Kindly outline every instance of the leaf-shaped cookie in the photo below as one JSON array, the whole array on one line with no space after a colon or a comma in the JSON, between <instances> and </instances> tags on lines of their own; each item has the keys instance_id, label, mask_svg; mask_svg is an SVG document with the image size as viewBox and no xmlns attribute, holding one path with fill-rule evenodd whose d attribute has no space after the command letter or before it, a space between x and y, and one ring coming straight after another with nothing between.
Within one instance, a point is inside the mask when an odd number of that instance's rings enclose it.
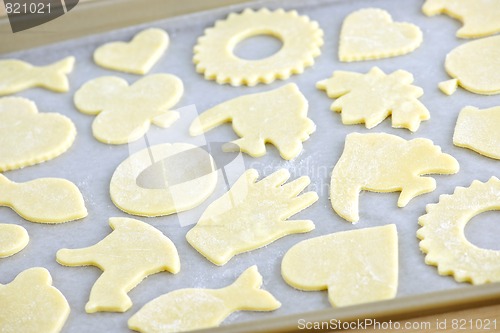
<instances>
[{"instance_id":1,"label":"leaf-shaped cookie","mask_svg":"<svg viewBox=\"0 0 500 333\"><path fill-rule=\"evenodd\" d=\"M307 118L308 102L295 84L288 84L277 89L261 93L251 94L235 98L218 105L204 112L191 124L190 135L200 135L225 122L232 122L233 129L242 138L232 142L243 151L254 157L263 156L266 152L265 143L271 143L278 149L282 158L290 160L296 157L302 150L302 142L308 139L310 134L314 132L315 126L311 119Z\"/></svg>"},{"instance_id":2,"label":"leaf-shaped cookie","mask_svg":"<svg viewBox=\"0 0 500 333\"><path fill-rule=\"evenodd\" d=\"M160 127L169 127L180 115L174 111L168 111L181 99L183 92L183 84L179 78L170 74L153 74L140 79L130 86L123 78L109 76L97 78L86 83L75 93L74 102L80 112L91 115L97 115L92 126L94 137L101 142L109 144L125 144L141 138L149 129L151 122Z\"/></svg>"},{"instance_id":3,"label":"leaf-shaped cookie","mask_svg":"<svg viewBox=\"0 0 500 333\"><path fill-rule=\"evenodd\" d=\"M71 182L65 179L53 178L41 178L23 183L16 183L11 181L0 173L0 206L5 206L10 207L23 218L31 222L53 224L66 222L81 219L87 216L87 212L82 195L78 187Z\"/></svg>"},{"instance_id":4,"label":"leaf-shaped cookie","mask_svg":"<svg viewBox=\"0 0 500 333\"><path fill-rule=\"evenodd\" d=\"M102 67L134 74L146 74L151 69L168 47L169 41L168 35L164 30L156 28L151 28L139 32L129 43L121 42L114 42L105 44L96 49L94 53L94 59L95 63Z\"/></svg>"},{"instance_id":5,"label":"leaf-shaped cookie","mask_svg":"<svg viewBox=\"0 0 500 333\"><path fill-rule=\"evenodd\" d=\"M242 273L240 277L231 285L220 289L180 289L161 296L148 303L129 319L128 324L131 329L145 333L158 333L181 332L219 326L222 321L233 312L241 310L252 311L272 311L280 307L280 303L267 291L260 289L262 285L262 277L259 273L256 266L252 266Z\"/></svg>"},{"instance_id":6,"label":"leaf-shaped cookie","mask_svg":"<svg viewBox=\"0 0 500 333\"><path fill-rule=\"evenodd\" d=\"M357 222L359 218L358 208L360 191L364 190L376 192L388 192L401 191L398 202L399 207L405 207L411 199L419 195L433 191L436 187L436 181L430 177L425 177L421 175L436 174L453 174L458 172L459 168L457 160L450 155L443 153L439 146L434 145L431 140L419 138L408 141L397 136L384 133L361 134L353 132L346 137L344 150L332 173L330 192L330 199L334 210L342 217L351 222Z\"/></svg>"},{"instance_id":7,"label":"leaf-shaped cookie","mask_svg":"<svg viewBox=\"0 0 500 333\"><path fill-rule=\"evenodd\" d=\"M259 175L255 169L249 169L236 182L230 190L206 209L196 226L187 233L186 238L193 247L210 261L217 265L224 265L235 255L262 247L269 244L278 239L290 234L307 232L314 229L313 221L306 220L286 220L293 215L308 207L318 200L318 195L314 192L308 192L297 197L310 182L309 177L305 176L287 184L283 185L290 178L290 173L285 169L281 169L260 181L256 182Z\"/></svg>"},{"instance_id":8,"label":"leaf-shaped cookie","mask_svg":"<svg viewBox=\"0 0 500 333\"><path fill-rule=\"evenodd\" d=\"M397 292L398 280L398 238L395 224L380 227L376 227L335 233L302 241L291 248L285 255L282 262L282 275L286 282L297 289L311 291L328 289L330 303L334 306L347 306L395 298Z\"/></svg>"},{"instance_id":9,"label":"leaf-shaped cookie","mask_svg":"<svg viewBox=\"0 0 500 333\"><path fill-rule=\"evenodd\" d=\"M57 252L57 260L60 264L68 266L83 266L92 265L100 268L103 272L92 288L89 300L85 308L88 313L92 313L100 311L119 312L125 312L132 306L132 302L127 293L141 282L146 276L163 271L168 271L174 274L178 273L180 269L180 261L175 245L157 229L147 224L137 220L126 218L110 218L109 222L113 232L98 243L90 247L79 249L62 249Z\"/></svg>"},{"instance_id":10,"label":"leaf-shaped cookie","mask_svg":"<svg viewBox=\"0 0 500 333\"><path fill-rule=\"evenodd\" d=\"M11 283L4 285L0 285L0 329L2 333L56 333L60 332L66 321L70 312L70 308L68 303L65 298L59 290L52 286L52 278L49 272L44 268L38 267L25 270L18 275Z\"/></svg>"},{"instance_id":11,"label":"leaf-shaped cookie","mask_svg":"<svg viewBox=\"0 0 500 333\"><path fill-rule=\"evenodd\" d=\"M392 57L406 54L411 52L418 48L422 42L422 33L419 27L409 23L393 22L391 15L386 10L371 8L356 11L348 15L345 19L343 23L340 35L339 52L339 60L347 62Z\"/></svg>"},{"instance_id":12,"label":"leaf-shaped cookie","mask_svg":"<svg viewBox=\"0 0 500 333\"><path fill-rule=\"evenodd\" d=\"M22 168L53 159L68 150L72 145L76 136L76 130L72 121L68 118L62 115L54 113L39 113L35 103L27 99L18 97L6 97L0 99L0 172Z\"/></svg>"},{"instance_id":13,"label":"leaf-shaped cookie","mask_svg":"<svg viewBox=\"0 0 500 333\"><path fill-rule=\"evenodd\" d=\"M354 124L365 123L367 128L372 128L379 124L387 117L392 114L392 126L396 128L406 128L413 132L419 129L421 121L431 118L427 109L417 98L423 96L423 90L419 87L412 85L413 75L407 71L399 70L387 75L376 66L366 74L342 71L335 71L330 79L323 80L317 83L317 88L325 90L330 98L337 98L331 106L331 110L342 113L342 123L347 124Z\"/></svg>"}]
</instances>

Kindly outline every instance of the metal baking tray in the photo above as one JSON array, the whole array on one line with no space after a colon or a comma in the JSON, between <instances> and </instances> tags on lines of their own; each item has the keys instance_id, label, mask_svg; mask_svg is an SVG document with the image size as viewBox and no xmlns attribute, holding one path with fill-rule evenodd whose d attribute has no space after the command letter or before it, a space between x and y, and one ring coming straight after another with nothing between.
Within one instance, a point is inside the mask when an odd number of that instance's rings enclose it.
<instances>
[{"instance_id":1,"label":"metal baking tray","mask_svg":"<svg viewBox=\"0 0 500 333\"><path fill-rule=\"evenodd\" d=\"M416 236L418 218L425 213L425 205L437 202L441 194L451 194L457 186L469 186L473 180L487 181L491 176L499 176L499 161L483 157L469 150L452 146L452 136L457 116L462 107L469 105L485 108L500 105L500 96L480 96L460 89L450 98L437 89L438 82L448 79L443 67L445 54L466 41L454 37L460 23L446 16L428 17L421 13L422 0L346 0L274 1L254 2L147 23L14 53L0 55L0 59L17 58L38 65L48 64L70 55L76 56L75 70L69 75L71 92L60 94L40 89L32 89L16 94L34 100L41 112L59 112L72 119L78 130L77 139L69 151L54 160L4 174L12 180L22 182L41 177L61 177L73 181L82 191L90 214L86 219L59 225L46 225L27 222L7 208L0 208L0 222L20 224L29 231L30 242L26 249L14 256L0 260L0 283L8 283L23 270L36 266L46 267L52 274L55 286L65 295L72 310L63 332L128 332L127 319L146 303L164 293L187 287L219 288L231 284L246 267L256 264L264 278L264 287L282 302L282 307L274 312L239 312L231 315L215 332L294 331L300 318L308 321L349 320L360 318L394 319L492 303L500 299L500 284L475 287L438 275L436 268L425 264ZM185 235L208 205L225 191L225 179L220 175L217 189L204 204L188 212L159 218L138 218L161 230L175 243L181 257L181 272L175 275L164 272L150 276L129 293L134 305L127 313L106 313L86 314L84 310L91 287L102 272L96 267L64 267L55 262L55 252L61 248L78 248L93 245L111 232L107 218L127 215L113 205L109 196L109 182L116 167L133 152L150 144L169 142L188 142L200 145L230 141L237 138L229 125L222 126L201 137L189 137L187 128L197 113L226 100L245 94L274 89L290 82L296 83L309 102L309 115L318 128L305 143L303 153L293 161L283 161L274 147L267 145L268 153L259 159L240 154L229 165L235 166L227 179L232 183L244 167L257 169L263 177L280 168L288 168L293 178L310 175L312 182L308 189L317 191L320 197L317 203L294 217L300 219L313 219L317 228L310 233L287 236L261 249L236 256L223 267L214 266L188 245ZM150 73L172 73L184 80L185 92L179 104L181 118L168 130L152 126L146 138L130 145L113 146L100 143L92 137L91 126L94 117L79 113L73 105L73 94L87 80L111 74L133 83L139 76L106 70L93 64L92 53L97 47L109 41L128 40L137 32L148 27L157 27L167 30L171 40L169 49ZM217 20L248 7L257 9L263 7L293 9L319 23L324 32L324 45L315 65L285 81L253 87L233 87L206 80L196 72L192 60L192 50L198 37ZM290 247L303 240L334 232L382 225L396 223L399 236L399 288L396 300L343 308L331 309L326 292L305 292L296 290L286 284L280 274L281 258ZM408 139L423 137L431 139L459 161L461 169L456 176L435 176L438 186L434 192L417 197L402 209L396 207L398 193L362 193L360 204L361 221L354 226L333 213L328 196L330 174L343 149L345 136L353 132L369 133L386 132ZM367 73L375 65L388 73L402 68L414 74L416 84L426 91L421 100L430 111L431 120L423 122L417 133L391 128L389 119L369 131L362 125L342 125L339 114L328 110L332 100L314 87L316 82L330 76L335 69ZM424 42L416 51L404 56L372 61L340 63L337 56L339 32L344 17L353 11L368 7L387 9L396 21L412 22L422 28ZM467 225L466 236L477 245L500 249L491 235L499 235L500 227L494 224L495 213L489 212L477 217ZM238 52L250 57L276 49L277 45L272 40L261 38L242 45ZM111 5L99 7L111 16L117 14ZM212 152L217 158L224 159L215 144ZM137 16L143 3L137 2ZM84 17L85 5L80 13Z\"/></svg>"}]
</instances>

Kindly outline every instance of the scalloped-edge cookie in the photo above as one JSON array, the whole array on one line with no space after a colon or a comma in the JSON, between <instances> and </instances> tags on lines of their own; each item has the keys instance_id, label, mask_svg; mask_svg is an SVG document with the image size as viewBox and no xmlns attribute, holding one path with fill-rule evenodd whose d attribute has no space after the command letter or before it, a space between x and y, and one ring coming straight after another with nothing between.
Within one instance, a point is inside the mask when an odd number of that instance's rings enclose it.
<instances>
[{"instance_id":1,"label":"scalloped-edge cookie","mask_svg":"<svg viewBox=\"0 0 500 333\"><path fill-rule=\"evenodd\" d=\"M26 247L29 241L29 236L25 228L21 226L16 225L12 224L0 224L0 258L5 258L13 255L19 252Z\"/></svg>"},{"instance_id":2,"label":"scalloped-edge cookie","mask_svg":"<svg viewBox=\"0 0 500 333\"><path fill-rule=\"evenodd\" d=\"M222 321L232 313L236 311L274 311L282 305L271 293L261 289L263 277L259 274L257 267L254 265L243 272L237 280L229 286L219 289L207 289L193 288L176 290L161 296L149 302L128 320L128 325L130 329L144 333L157 333L182 332L219 326Z\"/></svg>"},{"instance_id":3,"label":"scalloped-edge cookie","mask_svg":"<svg viewBox=\"0 0 500 333\"><path fill-rule=\"evenodd\" d=\"M290 234L305 233L314 229L314 223L309 220L287 220L292 216L310 206L319 199L316 192L309 192L299 195L310 182L309 177L304 176L286 184L291 174L285 169L281 169L257 182L259 175L256 169L249 169L240 177L227 193L209 205L196 225L187 233L186 238L189 244L214 264L221 266L227 263L235 255L260 248Z\"/></svg>"},{"instance_id":4,"label":"scalloped-edge cookie","mask_svg":"<svg viewBox=\"0 0 500 333\"><path fill-rule=\"evenodd\" d=\"M456 146L470 149L477 152L482 155L495 159L500 159L500 106L490 108L481 110L475 107L467 106L460 113L457 121L453 138L453 142Z\"/></svg>"},{"instance_id":5,"label":"scalloped-edge cookie","mask_svg":"<svg viewBox=\"0 0 500 333\"><path fill-rule=\"evenodd\" d=\"M75 58L71 56L50 65L38 67L23 61L14 59L0 60L0 96L11 94L27 89L35 87L40 87L57 92L67 92L69 89L69 84L67 76L74 68Z\"/></svg>"},{"instance_id":6,"label":"scalloped-edge cookie","mask_svg":"<svg viewBox=\"0 0 500 333\"><path fill-rule=\"evenodd\" d=\"M334 233L306 240L295 245L284 255L281 266L281 272L284 279L289 285L300 290L311 291L328 289L329 300L332 306L340 307L391 299L396 296L398 284L398 239L396 226L393 224L384 226Z\"/></svg>"},{"instance_id":7,"label":"scalloped-edge cookie","mask_svg":"<svg viewBox=\"0 0 500 333\"><path fill-rule=\"evenodd\" d=\"M427 214L418 219L421 226L416 235L420 240L420 248L425 254L425 264L436 266L440 275L451 275L459 282L469 282L475 285L500 281L500 251L480 248L467 241L464 232L465 225L475 216L486 211L500 210L500 179L493 177L486 183L474 181L469 188L457 187L452 195L440 195L439 203L427 205Z\"/></svg>"},{"instance_id":8,"label":"scalloped-edge cookie","mask_svg":"<svg viewBox=\"0 0 500 333\"><path fill-rule=\"evenodd\" d=\"M76 185L66 179L58 178L41 178L22 183L13 182L6 178L4 175L0 174L0 206L6 206L11 208L18 214L25 219L31 222L51 224L63 223L81 219L87 216L87 211L82 194Z\"/></svg>"},{"instance_id":9,"label":"scalloped-edge cookie","mask_svg":"<svg viewBox=\"0 0 500 333\"><path fill-rule=\"evenodd\" d=\"M316 127L312 120L307 117L308 109L308 102L295 83L290 83L276 89L264 92L245 95L224 102L204 112L194 120L190 127L190 135L200 135L225 122L232 122L233 130L242 138L231 142L235 145L226 145L225 151L235 150L236 146L242 151L254 157L259 157L266 154L265 143L271 143L277 148L283 159L290 160L298 156L303 148L302 142L306 141L311 133L315 132Z\"/></svg>"},{"instance_id":10,"label":"scalloped-edge cookie","mask_svg":"<svg viewBox=\"0 0 500 333\"><path fill-rule=\"evenodd\" d=\"M340 35L339 48L339 57L340 61L347 62L376 59L399 56L412 52L421 45L423 39L422 32L418 26L408 23L394 22L390 14L385 10L374 8L366 8L354 12L348 15L343 22Z\"/></svg>"},{"instance_id":11,"label":"scalloped-edge cookie","mask_svg":"<svg viewBox=\"0 0 500 333\"><path fill-rule=\"evenodd\" d=\"M457 31L456 36L462 38L474 38L492 35L500 31L500 6L498 0L427 0L424 4L422 8L423 13L428 16L432 16L440 14L445 14L458 20L463 22L463 26Z\"/></svg>"},{"instance_id":12,"label":"scalloped-edge cookie","mask_svg":"<svg viewBox=\"0 0 500 333\"><path fill-rule=\"evenodd\" d=\"M64 296L59 290L52 286L52 277L47 269L39 267L28 269L20 273L11 283L4 285L0 284L0 329L2 333L57 333L61 331L70 313L70 308L68 303Z\"/></svg>"},{"instance_id":13,"label":"scalloped-edge cookie","mask_svg":"<svg viewBox=\"0 0 500 333\"><path fill-rule=\"evenodd\" d=\"M133 39L129 42L114 42L105 44L96 49L93 56L95 63L100 66L105 68L128 73L139 74L145 74L149 72L168 47L169 41L169 36L164 30L156 28L151 28L142 31L135 35Z\"/></svg>"},{"instance_id":14,"label":"scalloped-edge cookie","mask_svg":"<svg viewBox=\"0 0 500 333\"><path fill-rule=\"evenodd\" d=\"M453 174L459 172L459 165L456 159L449 155L442 152L440 147L435 145L430 139L419 138L408 141L398 136L382 133L372 133L368 134L353 133L346 136L344 152L332 171L331 179L330 198L333 209L342 217L353 224L359 220L359 195L362 190L377 192L390 192L401 191L398 201L398 207L405 207L413 197L436 190L436 182L433 178L422 176L432 174Z\"/></svg>"},{"instance_id":15,"label":"scalloped-edge cookie","mask_svg":"<svg viewBox=\"0 0 500 333\"><path fill-rule=\"evenodd\" d=\"M25 98L17 97L5 97L0 99L0 172L18 169L47 161L56 158L68 150L72 145L77 134L75 126L69 118L57 113L39 113L35 103Z\"/></svg>"},{"instance_id":16,"label":"scalloped-edge cookie","mask_svg":"<svg viewBox=\"0 0 500 333\"><path fill-rule=\"evenodd\" d=\"M445 62L445 68L449 76L457 80L448 80L444 91L441 86L442 91L449 95L455 91L458 85L467 90L474 93L484 95L489 95L500 94L500 36L493 36L473 41L460 45L447 54ZM439 85L444 86L443 81Z\"/></svg>"},{"instance_id":17,"label":"scalloped-edge cookie","mask_svg":"<svg viewBox=\"0 0 500 333\"><path fill-rule=\"evenodd\" d=\"M192 209L206 200L213 192L217 184L217 172L215 172L215 163L211 155L203 149L193 145L184 143L177 143L171 144L167 143L149 147L131 155L118 166L113 175L110 184L110 195L115 206L127 213L134 215L151 217L168 215ZM138 181L142 173L156 163L164 161L161 171L151 176L148 183L154 183L157 188L147 188L142 186L145 182Z\"/></svg>"},{"instance_id":18,"label":"scalloped-edge cookie","mask_svg":"<svg viewBox=\"0 0 500 333\"><path fill-rule=\"evenodd\" d=\"M57 262L66 266L85 266L92 265L100 268L103 272L93 286L91 291L89 300L85 307L86 313L92 313L100 311L117 312L125 312L132 306L132 302L127 293L149 275L165 271L175 274L180 271L180 260L175 246L170 239L157 229L141 221L128 218L110 218L109 223L113 232L95 245L86 248L76 249L62 249L57 252Z\"/></svg>"},{"instance_id":19,"label":"scalloped-edge cookie","mask_svg":"<svg viewBox=\"0 0 500 333\"><path fill-rule=\"evenodd\" d=\"M331 78L320 81L316 84L317 89L325 90L328 96L337 100L331 104L331 110L341 113L343 124L347 125L364 123L367 128L372 128L378 125L386 118L392 115L392 126L396 128L406 128L413 132L417 131L421 122L430 118L429 110L417 99L423 95L423 89L410 84L414 81L412 73L402 70L398 70L388 75L377 67L373 67L367 74L344 71L335 71Z\"/></svg>"},{"instance_id":20,"label":"scalloped-edge cookie","mask_svg":"<svg viewBox=\"0 0 500 333\"><path fill-rule=\"evenodd\" d=\"M196 65L197 72L203 73L206 80L214 80L220 84L228 83L234 86L246 85L253 86L259 83L269 84L277 79L287 79L293 74L298 74L303 72L305 68L314 64L314 58L320 55L320 48L323 44L323 32L316 21L312 21L306 16L301 16L295 11L286 12L282 9L271 11L265 8L255 11L247 8L241 13L232 13L224 20L217 21L214 26L205 30L205 34L198 39L198 43L194 48L194 55L193 60ZM283 45L281 49L273 55L259 60L244 60L234 55L233 49L240 41L257 35L270 35L276 37L282 41Z\"/></svg>"}]
</instances>

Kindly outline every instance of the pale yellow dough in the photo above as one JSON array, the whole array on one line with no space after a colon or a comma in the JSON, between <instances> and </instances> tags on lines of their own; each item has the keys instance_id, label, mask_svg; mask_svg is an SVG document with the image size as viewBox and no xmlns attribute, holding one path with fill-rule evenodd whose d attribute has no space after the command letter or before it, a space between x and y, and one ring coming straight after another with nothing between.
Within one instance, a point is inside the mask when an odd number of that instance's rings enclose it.
<instances>
[{"instance_id":1,"label":"pale yellow dough","mask_svg":"<svg viewBox=\"0 0 500 333\"><path fill-rule=\"evenodd\" d=\"M458 84L458 80L456 79L449 79L451 80L444 81L439 83L438 86L441 91L445 94L449 96L453 94L457 90Z\"/></svg>"},{"instance_id":2,"label":"pale yellow dough","mask_svg":"<svg viewBox=\"0 0 500 333\"><path fill-rule=\"evenodd\" d=\"M317 83L317 88L326 91L329 98L337 98L331 106L331 110L341 112L343 124L354 124L365 123L366 128L372 128L376 126L392 113L392 126L396 128L406 128L413 132L419 129L421 121L430 119L429 110L417 99L423 95L423 89L410 84L414 81L412 74L403 70L399 70L387 75L377 67L373 67L367 74L343 71L335 71L332 77Z\"/></svg>"},{"instance_id":3,"label":"pale yellow dough","mask_svg":"<svg viewBox=\"0 0 500 333\"><path fill-rule=\"evenodd\" d=\"M164 235L157 229L143 222L127 218L110 218L109 222L113 232L98 243L90 247L79 249L62 249L57 252L57 261L61 264L67 266L84 266L91 265L99 268L104 271L92 288L89 300L85 308L87 313L92 313L100 311L117 312L125 312L132 306L132 302L127 293L149 275L164 271L174 274L180 272L180 260L175 246L168 237Z\"/></svg>"},{"instance_id":4,"label":"pale yellow dough","mask_svg":"<svg viewBox=\"0 0 500 333\"><path fill-rule=\"evenodd\" d=\"M0 258L5 258L13 255L19 252L26 247L29 241L29 236L25 228L17 225L11 224L0 224Z\"/></svg>"},{"instance_id":5,"label":"pale yellow dough","mask_svg":"<svg viewBox=\"0 0 500 333\"><path fill-rule=\"evenodd\" d=\"M102 67L118 71L136 74L147 74L163 54L167 48L169 43L169 36L164 30L156 28L150 28L140 32L129 42L114 42L105 44L96 49L94 53L94 60L96 64Z\"/></svg>"},{"instance_id":6,"label":"pale yellow dough","mask_svg":"<svg viewBox=\"0 0 500 333\"><path fill-rule=\"evenodd\" d=\"M428 16L432 16L440 14L445 14L463 22L463 27L458 30L456 36L463 38L471 38L482 37L494 34L500 31L500 5L498 0L427 0L423 6L422 11Z\"/></svg>"},{"instance_id":7,"label":"pale yellow dough","mask_svg":"<svg viewBox=\"0 0 500 333\"><path fill-rule=\"evenodd\" d=\"M81 219L87 216L87 212L82 195L78 187L71 182L65 179L55 178L41 178L23 183L16 183L11 181L0 173L0 206L6 206L11 208L18 214L25 219L31 222L54 224L67 222L75 220Z\"/></svg>"},{"instance_id":8,"label":"pale yellow dough","mask_svg":"<svg viewBox=\"0 0 500 333\"><path fill-rule=\"evenodd\" d=\"M33 66L26 62L18 60L0 60L0 96L11 94L34 87L40 87L57 92L67 92L69 89L69 84L67 76L73 69L75 61L75 57L69 57L50 65L41 67Z\"/></svg>"},{"instance_id":9,"label":"pale yellow dough","mask_svg":"<svg viewBox=\"0 0 500 333\"><path fill-rule=\"evenodd\" d=\"M413 24L407 23L394 22L390 14L385 10L373 8L367 8L353 12L346 17L341 28L339 47L339 60L345 62L358 61L391 57L403 55L411 52L418 48L422 42L422 33L419 27Z\"/></svg>"},{"instance_id":10,"label":"pale yellow dough","mask_svg":"<svg viewBox=\"0 0 500 333\"><path fill-rule=\"evenodd\" d=\"M398 202L398 207L405 207L413 197L433 191L436 187L436 181L430 177L422 177L422 175L435 174L453 174L459 172L459 165L456 159L450 155L442 153L440 147L433 144L431 140L419 138L408 141L397 136L384 133L363 134L354 133L347 135L343 153L332 172L330 192L330 198L333 209L342 217L350 222L359 222L359 193L363 190L375 192L390 192L401 191Z\"/></svg>"},{"instance_id":11,"label":"pale yellow dough","mask_svg":"<svg viewBox=\"0 0 500 333\"><path fill-rule=\"evenodd\" d=\"M500 94L500 36L494 36L477 40L463 44L454 49L446 56L445 67L448 74L453 78L457 79L455 85L459 85L467 90L477 94L488 95Z\"/></svg>"},{"instance_id":12,"label":"pale yellow dough","mask_svg":"<svg viewBox=\"0 0 500 333\"><path fill-rule=\"evenodd\" d=\"M282 158L290 160L298 156L302 150L302 142L306 141L315 130L315 124L307 117L308 109L308 102L295 84L291 83L270 91L246 95L235 98L218 105L206 111L193 121L190 128L190 135L200 135L226 122L232 122L233 130L242 138L232 142L242 151L254 157L259 157L266 154L265 143L272 143L278 150ZM234 150L227 146L226 150Z\"/></svg>"},{"instance_id":13,"label":"pale yellow dough","mask_svg":"<svg viewBox=\"0 0 500 333\"><path fill-rule=\"evenodd\" d=\"M110 193L113 203L120 209L132 215L145 216L158 216L169 215L194 208L206 200L213 192L217 183L217 175L212 157L204 150L191 144L179 143L171 144L167 143L153 146L142 150L132 155L120 164L114 173L110 185ZM158 184L160 188L145 188L137 181L142 172L165 159L167 160L158 177L149 181Z\"/></svg>"},{"instance_id":14,"label":"pale yellow dough","mask_svg":"<svg viewBox=\"0 0 500 333\"><path fill-rule=\"evenodd\" d=\"M65 298L59 290L52 286L52 278L49 272L44 268L38 267L28 269L20 273L11 283L4 285L0 285L0 332L5 333L57 333L61 331L67 319L70 312L70 308L68 303Z\"/></svg>"},{"instance_id":15,"label":"pale yellow dough","mask_svg":"<svg viewBox=\"0 0 500 333\"><path fill-rule=\"evenodd\" d=\"M270 83L277 79L287 79L293 74L303 73L305 67L314 65L314 58L320 55L320 48L323 44L323 31L319 28L318 23L305 16L299 16L296 11L285 12L282 8L273 11L263 8L257 11L246 9L240 14L232 13L224 20L217 21L214 26L205 30L205 35L198 39L198 43L195 47L193 60L199 73L203 73L206 80L214 80L220 84L228 83L234 86L244 85L253 86L259 83ZM279 39L283 42L282 48L275 54L266 58L258 60L244 60L234 55L233 49L240 41L257 35L270 35Z\"/></svg>"},{"instance_id":16,"label":"pale yellow dough","mask_svg":"<svg viewBox=\"0 0 500 333\"><path fill-rule=\"evenodd\" d=\"M335 233L306 240L295 245L284 256L281 268L283 278L291 286L301 290L311 291L328 289L329 300L332 305L340 307L391 299L396 296L398 284L398 239L396 226L393 224L384 226Z\"/></svg>"},{"instance_id":17,"label":"pale yellow dough","mask_svg":"<svg viewBox=\"0 0 500 333\"><path fill-rule=\"evenodd\" d=\"M418 230L417 235L420 240L420 248L426 255L425 260L426 264L437 266L440 275L452 275L459 282L469 282L473 284L481 284L500 281L500 251L479 248L468 241L464 234L464 229L467 223L475 216L487 211L500 210L500 180L493 176L488 182L484 183L475 180L469 188L457 187L453 195L442 195L438 204L427 205L427 214L419 218L419 223L422 227Z\"/></svg>"},{"instance_id":18,"label":"pale yellow dough","mask_svg":"<svg viewBox=\"0 0 500 333\"><path fill-rule=\"evenodd\" d=\"M453 138L453 143L457 146L471 149L485 156L496 159L500 159L500 106L481 110L472 106L468 106L461 110L458 118Z\"/></svg>"},{"instance_id":19,"label":"pale yellow dough","mask_svg":"<svg viewBox=\"0 0 500 333\"><path fill-rule=\"evenodd\" d=\"M272 311L280 307L280 303L267 291L260 289L262 285L262 277L258 271L257 266L251 266L231 285L221 289L180 289L161 296L148 303L129 319L128 324L130 329L144 333L159 333L182 332L219 326L222 321L235 311Z\"/></svg>"},{"instance_id":20,"label":"pale yellow dough","mask_svg":"<svg viewBox=\"0 0 500 333\"><path fill-rule=\"evenodd\" d=\"M149 129L151 123L164 128L168 127L179 118L178 112L168 110L179 102L184 90L182 81L176 76L169 74L153 74L138 80L133 84L129 86L127 82L122 78L110 76L102 77L88 81L75 93L74 102L78 110L83 113L96 116L92 126L94 137L101 142L109 144L125 144L136 140L144 136Z\"/></svg>"},{"instance_id":21,"label":"pale yellow dough","mask_svg":"<svg viewBox=\"0 0 500 333\"><path fill-rule=\"evenodd\" d=\"M76 136L76 130L72 121L68 118L62 115L55 113L39 113L35 103L27 99L18 97L6 97L0 99L0 172L22 168L50 160L66 152L72 145Z\"/></svg>"},{"instance_id":22,"label":"pale yellow dough","mask_svg":"<svg viewBox=\"0 0 500 333\"><path fill-rule=\"evenodd\" d=\"M214 264L221 266L225 264L235 255L265 246L284 236L291 234L308 232L314 229L314 223L309 220L289 220L287 219L308 207L318 200L318 195L314 192L309 192L298 196L310 182L309 177L305 176L283 185L290 178L290 173L285 169L281 169L258 182L259 173L254 169L249 169L241 176L227 193L212 203L205 211L195 227L187 233L186 238L189 244Z\"/></svg>"}]
</instances>

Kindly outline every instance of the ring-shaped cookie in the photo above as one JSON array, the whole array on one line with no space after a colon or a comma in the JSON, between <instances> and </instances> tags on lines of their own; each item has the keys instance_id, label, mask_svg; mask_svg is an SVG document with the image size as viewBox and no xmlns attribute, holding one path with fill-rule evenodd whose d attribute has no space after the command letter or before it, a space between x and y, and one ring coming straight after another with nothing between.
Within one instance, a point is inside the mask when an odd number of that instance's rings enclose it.
<instances>
[{"instance_id":1,"label":"ring-shaped cookie","mask_svg":"<svg viewBox=\"0 0 500 333\"><path fill-rule=\"evenodd\" d=\"M452 195L444 195L440 197L439 203L427 206L427 214L420 217L419 223L422 227L418 230L417 235L420 240L420 248L426 255L425 260L426 264L437 266L440 275L453 275L458 282L470 282L474 285L500 281L500 251L479 248L468 241L465 236L464 229L467 223L475 216L487 211L500 210L500 180L493 176L488 182L484 183L475 180L469 188L458 187Z\"/></svg>"},{"instance_id":2,"label":"ring-shaped cookie","mask_svg":"<svg viewBox=\"0 0 500 333\"><path fill-rule=\"evenodd\" d=\"M113 203L120 209L127 213L134 215L151 217L168 215L192 209L206 200L213 192L217 183L217 175L215 171L213 158L203 149L190 144L180 143L171 144L167 143L153 146L142 150L131 155L118 166L112 177L110 185L110 193ZM155 188L148 188L141 186L140 181L143 172L155 164L160 170L154 175ZM170 163L170 169L157 163ZM164 179L157 179L161 175Z\"/></svg>"},{"instance_id":3,"label":"ring-shaped cookie","mask_svg":"<svg viewBox=\"0 0 500 333\"><path fill-rule=\"evenodd\" d=\"M274 11L264 8L257 11L246 9L240 14L232 13L224 20L217 21L214 27L205 30L205 35L199 38L194 50L194 56L193 60L199 73L203 73L206 79L215 81L220 84L228 83L234 86L244 85L253 86L259 83L270 83L277 79L286 79L293 74L303 73L305 67L314 65L314 57L320 55L320 48L323 43L323 32L319 27L318 23L305 16L299 16L296 11L285 12L282 8ZM275 54L266 58L258 60L246 60L235 56L233 52L234 48L240 41L258 35L270 35L281 40L283 44L282 48Z\"/></svg>"}]
</instances>

